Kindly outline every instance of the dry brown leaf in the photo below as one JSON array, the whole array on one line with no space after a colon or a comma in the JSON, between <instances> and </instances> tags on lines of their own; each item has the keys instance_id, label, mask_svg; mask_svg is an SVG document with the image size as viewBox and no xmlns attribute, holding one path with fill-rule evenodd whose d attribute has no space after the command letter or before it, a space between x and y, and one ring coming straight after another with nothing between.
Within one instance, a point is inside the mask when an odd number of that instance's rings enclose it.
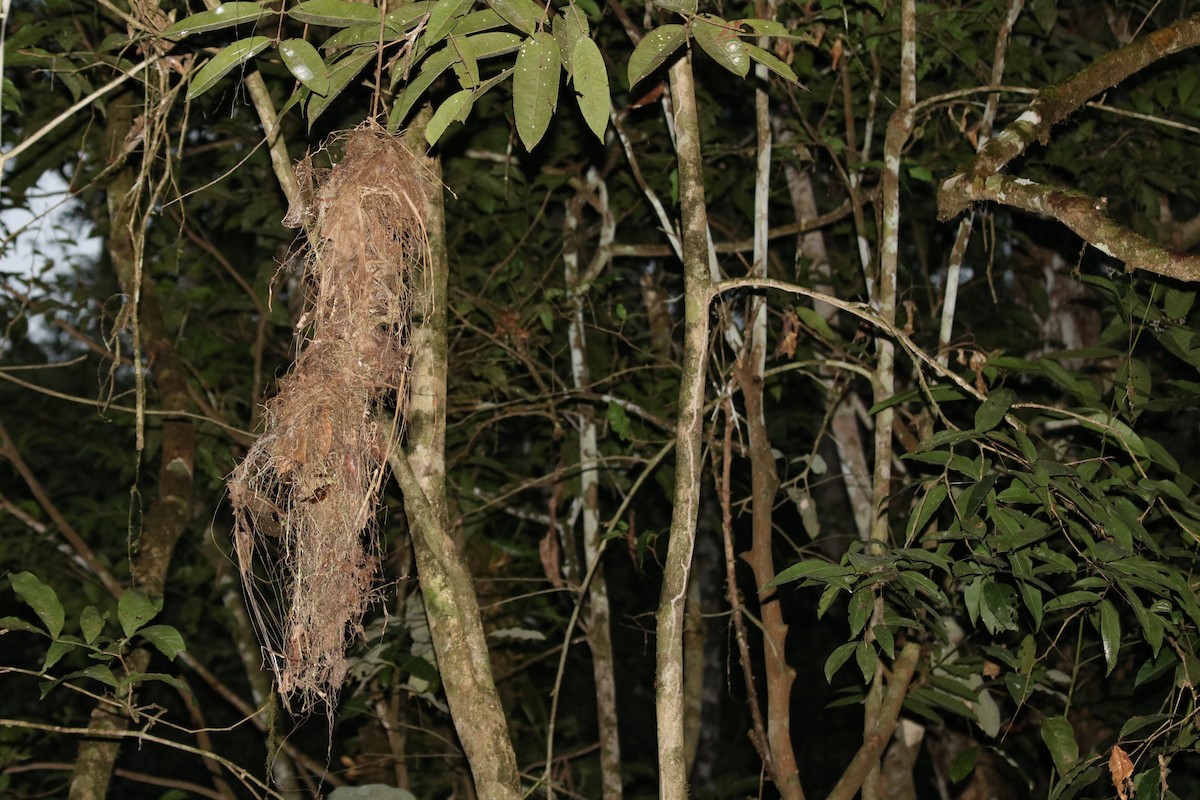
<instances>
[{"instance_id":1,"label":"dry brown leaf","mask_svg":"<svg viewBox=\"0 0 1200 800\"><path fill-rule=\"evenodd\" d=\"M1127 753L1118 745L1114 745L1110 754L1109 767L1111 778L1120 800L1129 800L1133 794L1132 778L1133 772L1133 764Z\"/></svg>"}]
</instances>

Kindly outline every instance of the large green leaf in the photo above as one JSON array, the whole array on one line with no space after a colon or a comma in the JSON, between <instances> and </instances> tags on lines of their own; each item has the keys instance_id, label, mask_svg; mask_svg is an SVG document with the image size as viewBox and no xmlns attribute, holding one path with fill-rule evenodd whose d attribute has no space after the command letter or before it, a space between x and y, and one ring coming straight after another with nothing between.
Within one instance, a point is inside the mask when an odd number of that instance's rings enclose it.
<instances>
[{"instance_id":1,"label":"large green leaf","mask_svg":"<svg viewBox=\"0 0 1200 800\"><path fill-rule=\"evenodd\" d=\"M170 660L174 660L175 656L186 649L183 638L177 629L169 625L160 624L143 627L138 631L139 635L148 641L157 649Z\"/></svg>"},{"instance_id":2,"label":"large green leaf","mask_svg":"<svg viewBox=\"0 0 1200 800\"><path fill-rule=\"evenodd\" d=\"M161 611L163 603L162 598L150 598L138 590L131 589L125 591L121 596L118 602L118 619L125 637L131 637L142 628Z\"/></svg>"},{"instance_id":3,"label":"large green leaf","mask_svg":"<svg viewBox=\"0 0 1200 800\"><path fill-rule=\"evenodd\" d=\"M444 48L429 56L425 61L419 74L410 80L395 102L389 120L389 127L394 130L406 119L411 109L422 97L436 79L449 67L458 60L458 53L451 49Z\"/></svg>"},{"instance_id":4,"label":"large green leaf","mask_svg":"<svg viewBox=\"0 0 1200 800\"><path fill-rule=\"evenodd\" d=\"M910 516L906 529L905 546L910 546L921 533L947 497L948 489L944 481L939 479L924 493Z\"/></svg>"},{"instance_id":5,"label":"large green leaf","mask_svg":"<svg viewBox=\"0 0 1200 800\"><path fill-rule=\"evenodd\" d=\"M561 59L558 45L551 34L543 31L534 35L523 44L518 53L513 84L513 98L515 122L518 134L527 150L532 150L542 138L556 109L560 81Z\"/></svg>"},{"instance_id":6,"label":"large green leaf","mask_svg":"<svg viewBox=\"0 0 1200 800\"><path fill-rule=\"evenodd\" d=\"M1016 398L1015 392L1007 388L1002 388L993 391L988 395L984 402L977 410L975 416L975 432L983 433L992 430L1002 421Z\"/></svg>"},{"instance_id":7,"label":"large green leaf","mask_svg":"<svg viewBox=\"0 0 1200 800\"><path fill-rule=\"evenodd\" d=\"M285 65L294 77L302 84L318 95L328 94L329 84L326 65L316 49L304 39L289 39L280 43L279 51Z\"/></svg>"},{"instance_id":8,"label":"large green leaf","mask_svg":"<svg viewBox=\"0 0 1200 800\"><path fill-rule=\"evenodd\" d=\"M43 583L30 572L10 573L10 582L15 593L32 608L44 625L52 638L57 638L61 633L65 620L65 613L54 589L48 585Z\"/></svg>"},{"instance_id":9,"label":"large green leaf","mask_svg":"<svg viewBox=\"0 0 1200 800\"><path fill-rule=\"evenodd\" d=\"M572 79L579 108L590 130L602 141L606 130L611 108L608 76L601 52L591 37L583 36L577 40L572 58L575 68Z\"/></svg>"},{"instance_id":10,"label":"large green leaf","mask_svg":"<svg viewBox=\"0 0 1200 800\"><path fill-rule=\"evenodd\" d=\"M696 41L706 53L729 71L740 77L746 77L749 70L750 60L743 42L738 36L736 26L719 17L709 14L693 19L692 34Z\"/></svg>"},{"instance_id":11,"label":"large green leaf","mask_svg":"<svg viewBox=\"0 0 1200 800\"><path fill-rule=\"evenodd\" d=\"M1056 768L1061 775L1068 774L1078 761L1079 753L1078 747L1071 724L1064 716L1044 717L1041 727L1041 736L1049 750Z\"/></svg>"},{"instance_id":12,"label":"large green leaf","mask_svg":"<svg viewBox=\"0 0 1200 800\"><path fill-rule=\"evenodd\" d=\"M586 15L581 12L576 6L571 5L563 8L560 14L555 16L553 22L553 34L558 43L563 60L564 67L569 75L573 75L573 57L576 43L589 35L589 26Z\"/></svg>"},{"instance_id":13,"label":"large green leaf","mask_svg":"<svg viewBox=\"0 0 1200 800\"><path fill-rule=\"evenodd\" d=\"M380 18L379 9L373 5L342 0L307 0L291 8L286 13L291 17L304 23L334 27L345 27L373 23L378 25Z\"/></svg>"},{"instance_id":14,"label":"large green leaf","mask_svg":"<svg viewBox=\"0 0 1200 800\"><path fill-rule=\"evenodd\" d=\"M254 2L226 2L213 9L194 14L176 22L163 31L163 37L171 39L183 38L190 35L223 29L241 24L254 23L264 16L274 13L272 10Z\"/></svg>"},{"instance_id":15,"label":"large green leaf","mask_svg":"<svg viewBox=\"0 0 1200 800\"><path fill-rule=\"evenodd\" d=\"M1121 634L1120 619L1115 607L1109 600L1105 599L1099 605L1099 624L1102 647L1106 663L1106 676L1111 673L1116 664L1121 644Z\"/></svg>"},{"instance_id":16,"label":"large green leaf","mask_svg":"<svg viewBox=\"0 0 1200 800\"><path fill-rule=\"evenodd\" d=\"M457 20L467 12L473 4L475 0L437 0L429 14L422 40L425 47L431 47L443 39L453 28Z\"/></svg>"},{"instance_id":17,"label":"large green leaf","mask_svg":"<svg viewBox=\"0 0 1200 800\"><path fill-rule=\"evenodd\" d=\"M349 85L359 74L366 65L374 61L378 53L374 46L364 46L354 50L332 65L328 74L329 88L325 95L314 94L309 100L307 110L310 127L316 120Z\"/></svg>"},{"instance_id":18,"label":"large green leaf","mask_svg":"<svg viewBox=\"0 0 1200 800\"><path fill-rule=\"evenodd\" d=\"M473 56L478 60L490 58L516 51L520 48L523 38L517 34L503 31L493 31L462 37L456 35L456 39L459 43L468 42Z\"/></svg>"},{"instance_id":19,"label":"large green leaf","mask_svg":"<svg viewBox=\"0 0 1200 800\"><path fill-rule=\"evenodd\" d=\"M449 125L454 122L464 122L470 112L474 101L473 89L463 89L447 98L432 116L427 126L425 135L427 142L431 145L436 144Z\"/></svg>"},{"instance_id":20,"label":"large green leaf","mask_svg":"<svg viewBox=\"0 0 1200 800\"><path fill-rule=\"evenodd\" d=\"M630 56L628 66L629 86L634 86L665 63L686 41L687 33L685 26L678 24L669 24L658 27L646 34Z\"/></svg>"},{"instance_id":21,"label":"large green leaf","mask_svg":"<svg viewBox=\"0 0 1200 800\"><path fill-rule=\"evenodd\" d=\"M744 43L744 48L749 57L784 79L797 85L801 85L798 77L792 68L782 60L766 50L750 43Z\"/></svg>"},{"instance_id":22,"label":"large green leaf","mask_svg":"<svg viewBox=\"0 0 1200 800\"><path fill-rule=\"evenodd\" d=\"M262 51L273 42L270 38L263 36L256 36L237 41L221 50L199 69L192 78L186 97L190 101L205 93L230 71L248 61Z\"/></svg>"},{"instance_id":23,"label":"large green leaf","mask_svg":"<svg viewBox=\"0 0 1200 800\"><path fill-rule=\"evenodd\" d=\"M487 0L488 5L506 21L515 28L527 34L532 35L538 30L539 26L545 23L546 17L542 6L530 0Z\"/></svg>"}]
</instances>

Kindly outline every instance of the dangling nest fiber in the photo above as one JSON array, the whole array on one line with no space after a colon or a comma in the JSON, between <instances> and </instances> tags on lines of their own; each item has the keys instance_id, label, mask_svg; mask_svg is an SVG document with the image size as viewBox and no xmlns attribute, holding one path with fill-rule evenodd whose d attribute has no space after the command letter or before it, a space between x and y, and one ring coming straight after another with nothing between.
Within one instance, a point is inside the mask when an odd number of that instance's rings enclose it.
<instances>
[{"instance_id":1,"label":"dangling nest fiber","mask_svg":"<svg viewBox=\"0 0 1200 800\"><path fill-rule=\"evenodd\" d=\"M305 277L311 293L299 328L305 339L295 365L266 407L265 430L230 478L229 489L235 513L234 545L250 609L285 703L297 700L299 713L309 712L320 700L332 708L347 671L346 647L362 630L361 619L373 596L379 556L375 521L384 460L402 425L406 391L412 279L419 273L427 244L421 209L423 166L397 139L371 126L352 131L344 140L344 157L332 170L312 171L306 158L298 170L304 183L316 187L306 208L308 248ZM293 208L288 220L301 223ZM375 421L390 414L391 424Z\"/></svg>"}]
</instances>

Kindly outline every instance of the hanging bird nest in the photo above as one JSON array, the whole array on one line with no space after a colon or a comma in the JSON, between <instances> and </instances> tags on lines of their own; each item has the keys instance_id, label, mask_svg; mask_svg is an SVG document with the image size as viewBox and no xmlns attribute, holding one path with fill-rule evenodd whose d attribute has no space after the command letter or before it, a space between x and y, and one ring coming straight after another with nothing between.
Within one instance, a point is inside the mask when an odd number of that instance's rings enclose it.
<instances>
[{"instance_id":1,"label":"hanging bird nest","mask_svg":"<svg viewBox=\"0 0 1200 800\"><path fill-rule=\"evenodd\" d=\"M302 714L311 711L319 701L332 708L347 672L346 647L362 631L361 618L374 597L379 556L376 517L385 458L403 426L414 279L419 279L426 248L422 201L426 169L396 138L371 125L349 132L341 142L345 154L331 170L313 170L305 158L297 172L310 191L304 210L292 209L286 221L306 227L305 283L310 294L298 329L302 338L298 359L265 409L265 430L230 477L229 489L235 515L234 546L250 610L286 705Z\"/></svg>"}]
</instances>

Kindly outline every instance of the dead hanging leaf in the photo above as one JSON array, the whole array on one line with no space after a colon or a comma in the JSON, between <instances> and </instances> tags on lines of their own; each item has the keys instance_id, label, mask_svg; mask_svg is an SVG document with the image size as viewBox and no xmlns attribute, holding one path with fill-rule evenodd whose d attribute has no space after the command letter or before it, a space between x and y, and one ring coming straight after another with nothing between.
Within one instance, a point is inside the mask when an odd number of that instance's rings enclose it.
<instances>
[{"instance_id":1,"label":"dead hanging leaf","mask_svg":"<svg viewBox=\"0 0 1200 800\"><path fill-rule=\"evenodd\" d=\"M794 357L798 342L798 335L800 330L799 319L793 312L789 311L784 315L782 328L775 354L776 356L785 355L790 359Z\"/></svg>"},{"instance_id":2,"label":"dead hanging leaf","mask_svg":"<svg viewBox=\"0 0 1200 800\"><path fill-rule=\"evenodd\" d=\"M539 543L539 554L545 575L555 589L561 590L566 587L562 577L561 560L561 550L555 528L551 527Z\"/></svg>"},{"instance_id":3,"label":"dead hanging leaf","mask_svg":"<svg viewBox=\"0 0 1200 800\"><path fill-rule=\"evenodd\" d=\"M1120 800L1129 800L1133 795L1132 777L1133 773L1133 764L1127 753L1118 745L1114 745L1111 752L1109 762L1110 775Z\"/></svg>"}]
</instances>

